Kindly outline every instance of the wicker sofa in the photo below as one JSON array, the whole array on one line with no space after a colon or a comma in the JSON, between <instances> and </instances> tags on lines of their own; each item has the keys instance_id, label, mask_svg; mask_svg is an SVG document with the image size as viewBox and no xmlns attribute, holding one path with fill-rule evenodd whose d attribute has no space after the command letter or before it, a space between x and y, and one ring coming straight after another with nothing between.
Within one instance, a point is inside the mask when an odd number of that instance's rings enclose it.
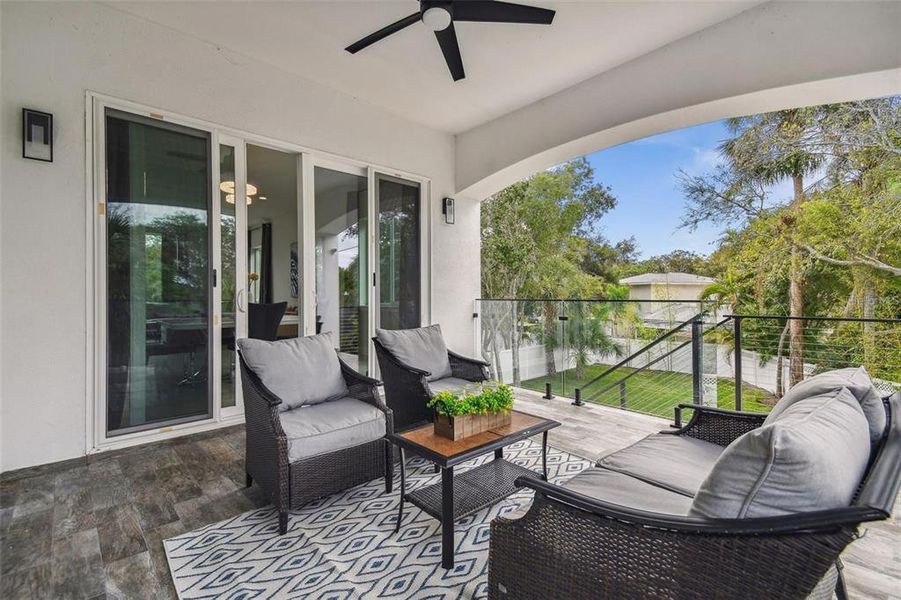
<instances>
[{"instance_id":1,"label":"wicker sofa","mask_svg":"<svg viewBox=\"0 0 901 600\"><path fill-rule=\"evenodd\" d=\"M427 406L432 394L444 390L457 391L467 386L489 380L488 364L481 360L465 357L447 349L439 325L432 326L403 330L378 330L373 340L384 386L386 402L393 412L395 430L400 431L432 421L434 411Z\"/></svg>"},{"instance_id":2,"label":"wicker sofa","mask_svg":"<svg viewBox=\"0 0 901 600\"><path fill-rule=\"evenodd\" d=\"M884 411L883 424L875 417L856 429L856 441L866 446L860 479L842 488L851 501L818 510L780 511L778 495L754 505L769 476L757 480L751 494L742 498L735 473L742 467L728 460L769 435L782 444L787 438L774 427L775 417L688 405L694 414L684 427L650 436L630 447L600 459L596 466L559 485L523 477L516 482L535 491L529 511L515 518L498 517L491 525L489 560L489 598L784 598L788 599L846 597L838 556L857 535L861 523L889 518L901 483L901 393L876 399L875 406ZM725 500L742 510L757 506L742 517L712 518L698 513L699 505L710 505L717 472L725 476L732 488L725 490ZM833 442L837 463L858 452L848 449L847 439ZM827 487L845 476L841 468L823 478ZM815 483L788 471L787 486L795 478L801 486ZM803 492L784 502L812 501ZM774 452L771 467L776 474L781 458Z\"/></svg>"},{"instance_id":3,"label":"wicker sofa","mask_svg":"<svg viewBox=\"0 0 901 600\"><path fill-rule=\"evenodd\" d=\"M393 431L392 411L383 403L378 391L379 382L357 372L338 358L328 334L272 342L256 340L238 340L244 400L246 436L245 467L248 487L255 481L273 502L279 513L279 534L287 533L288 512L317 499L371 480L384 477L386 492L391 492L394 466L390 445L384 437ZM317 392L302 398L292 398L296 381L317 388ZM323 388L322 381L330 378L332 374L334 389ZM286 357L289 362L273 364Z\"/></svg>"}]
</instances>

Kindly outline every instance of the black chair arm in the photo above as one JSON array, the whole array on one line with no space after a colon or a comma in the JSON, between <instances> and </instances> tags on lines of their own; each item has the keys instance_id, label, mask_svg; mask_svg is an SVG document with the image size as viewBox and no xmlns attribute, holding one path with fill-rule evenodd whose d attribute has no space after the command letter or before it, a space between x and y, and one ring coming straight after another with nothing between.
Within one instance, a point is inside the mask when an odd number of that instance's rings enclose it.
<instances>
[{"instance_id":1,"label":"black chair arm","mask_svg":"<svg viewBox=\"0 0 901 600\"><path fill-rule=\"evenodd\" d=\"M675 435L684 435L719 445L726 446L742 435L761 426L766 418L767 414L735 411L700 405L681 403L676 408L677 430L664 430L660 433ZM688 423L680 427L681 413L683 409L690 409L694 412Z\"/></svg>"},{"instance_id":2,"label":"black chair arm","mask_svg":"<svg viewBox=\"0 0 901 600\"><path fill-rule=\"evenodd\" d=\"M896 501L901 485L901 392L897 392L883 400L887 418L887 429L884 437L879 445L856 500L857 504L865 506L876 507L890 514Z\"/></svg>"},{"instance_id":3,"label":"black chair arm","mask_svg":"<svg viewBox=\"0 0 901 600\"><path fill-rule=\"evenodd\" d=\"M274 393L266 387L259 377L246 363L240 351L236 350L240 363L242 376L253 389L256 395L270 407L274 407L280 405L283 401Z\"/></svg>"},{"instance_id":4,"label":"black chair arm","mask_svg":"<svg viewBox=\"0 0 901 600\"><path fill-rule=\"evenodd\" d=\"M449 357L462 361L482 366L488 367L491 365L486 361L472 357L468 357L452 351L448 350Z\"/></svg>"},{"instance_id":5,"label":"black chair arm","mask_svg":"<svg viewBox=\"0 0 901 600\"><path fill-rule=\"evenodd\" d=\"M358 372L350 366L339 357L339 361L344 378L347 385L350 396L372 405L389 416L391 412L383 400L378 389L383 383L379 380L369 377Z\"/></svg>"},{"instance_id":6,"label":"black chair arm","mask_svg":"<svg viewBox=\"0 0 901 600\"><path fill-rule=\"evenodd\" d=\"M342 374L348 386L355 384L361 384L373 387L378 387L383 384L380 380L364 375L356 370L339 357L339 362L341 366Z\"/></svg>"},{"instance_id":7,"label":"black chair arm","mask_svg":"<svg viewBox=\"0 0 901 600\"><path fill-rule=\"evenodd\" d=\"M482 360L466 357L448 350L448 356L452 372L452 376L474 382L487 381L490 377L488 370L488 363Z\"/></svg>"}]
</instances>

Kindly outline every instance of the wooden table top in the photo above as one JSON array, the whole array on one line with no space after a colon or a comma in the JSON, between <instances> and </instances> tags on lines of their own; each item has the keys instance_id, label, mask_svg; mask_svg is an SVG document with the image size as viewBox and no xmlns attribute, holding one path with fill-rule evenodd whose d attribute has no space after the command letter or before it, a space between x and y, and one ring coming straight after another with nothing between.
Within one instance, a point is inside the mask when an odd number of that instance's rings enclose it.
<instances>
[{"instance_id":1,"label":"wooden table top","mask_svg":"<svg viewBox=\"0 0 901 600\"><path fill-rule=\"evenodd\" d=\"M444 463L449 459L465 456L464 460L488 451L559 426L559 422L519 411L511 410L511 425L496 428L463 438L455 441L435 434L433 424L428 424L390 436L394 442L430 459Z\"/></svg>"}]
</instances>

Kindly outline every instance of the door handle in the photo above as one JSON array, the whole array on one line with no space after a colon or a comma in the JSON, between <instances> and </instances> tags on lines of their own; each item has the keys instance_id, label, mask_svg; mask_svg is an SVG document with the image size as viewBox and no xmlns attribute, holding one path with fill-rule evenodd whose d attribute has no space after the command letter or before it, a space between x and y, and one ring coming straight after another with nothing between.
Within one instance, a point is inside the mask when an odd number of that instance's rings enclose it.
<instances>
[{"instance_id":1,"label":"door handle","mask_svg":"<svg viewBox=\"0 0 901 600\"><path fill-rule=\"evenodd\" d=\"M245 289L241 287L237 292L235 299L236 308L242 313L246 312L246 304L244 304L243 299L245 293Z\"/></svg>"}]
</instances>

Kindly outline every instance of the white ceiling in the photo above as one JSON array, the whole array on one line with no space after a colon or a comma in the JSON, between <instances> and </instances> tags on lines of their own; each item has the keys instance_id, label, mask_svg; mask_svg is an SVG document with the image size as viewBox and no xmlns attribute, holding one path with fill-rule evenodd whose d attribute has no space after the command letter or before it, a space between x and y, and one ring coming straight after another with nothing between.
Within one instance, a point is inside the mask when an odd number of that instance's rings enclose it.
<instances>
[{"instance_id":1,"label":"white ceiling","mask_svg":"<svg viewBox=\"0 0 901 600\"><path fill-rule=\"evenodd\" d=\"M333 0L290 2L114 2L112 6L334 88L407 118L447 132L460 133L733 16L761 1L621 1L617 2L521 0L529 4L557 10L552 26L476 23L456 23L456 28L467 77L458 83L452 81L433 33L420 22L352 56L342 49L350 43L418 9L417 0L350 1Z\"/></svg>"}]
</instances>

